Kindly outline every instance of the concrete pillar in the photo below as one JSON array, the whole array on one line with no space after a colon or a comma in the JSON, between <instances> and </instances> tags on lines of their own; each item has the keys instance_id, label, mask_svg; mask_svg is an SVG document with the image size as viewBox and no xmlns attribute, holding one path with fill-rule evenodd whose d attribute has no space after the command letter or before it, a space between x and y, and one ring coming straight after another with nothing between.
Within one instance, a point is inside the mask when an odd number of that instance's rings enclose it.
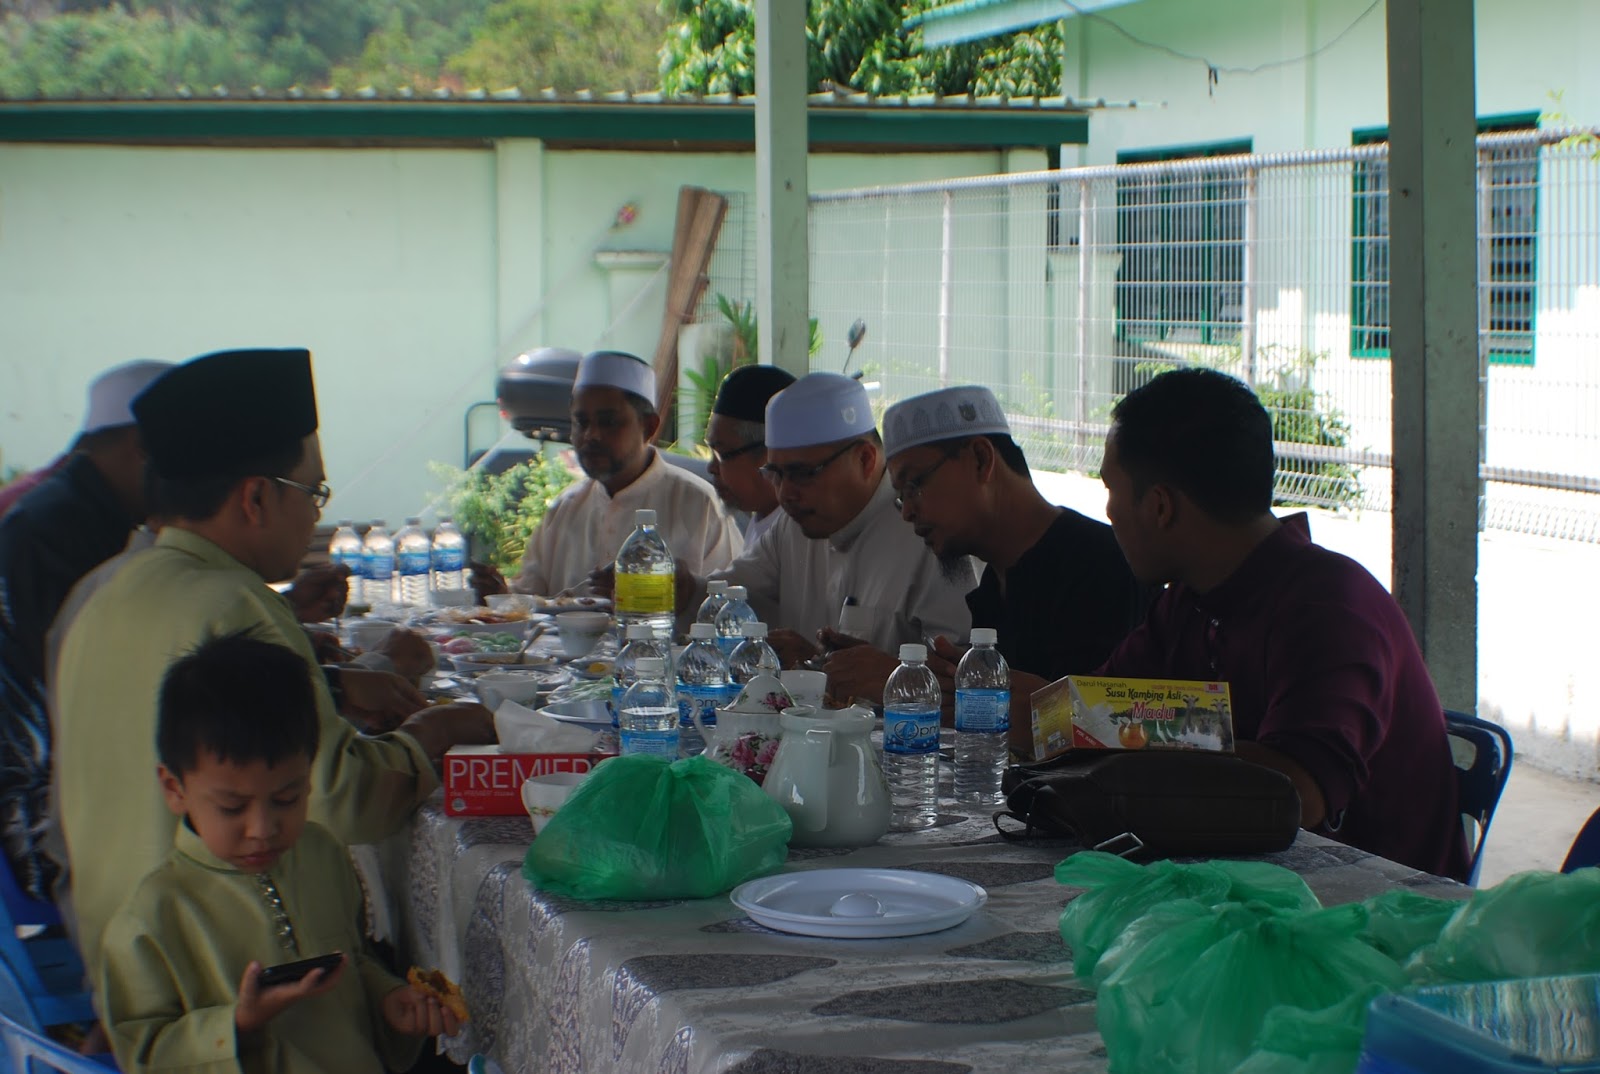
<instances>
[{"instance_id":1,"label":"concrete pillar","mask_svg":"<svg viewBox=\"0 0 1600 1074\"><path fill-rule=\"evenodd\" d=\"M756 75L757 311L760 358L800 376L809 372L809 270L808 237L806 4L787 0L758 0L756 14Z\"/></svg>"},{"instance_id":2,"label":"concrete pillar","mask_svg":"<svg viewBox=\"0 0 1600 1074\"><path fill-rule=\"evenodd\" d=\"M1474 35L1473 5L1465 0L1389 0L1387 7L1390 156L1391 325L1390 329L1394 466L1393 590L1413 627L1446 707L1475 712L1477 693L1477 575L1481 453L1480 402L1484 366L1477 321Z\"/></svg>"}]
</instances>

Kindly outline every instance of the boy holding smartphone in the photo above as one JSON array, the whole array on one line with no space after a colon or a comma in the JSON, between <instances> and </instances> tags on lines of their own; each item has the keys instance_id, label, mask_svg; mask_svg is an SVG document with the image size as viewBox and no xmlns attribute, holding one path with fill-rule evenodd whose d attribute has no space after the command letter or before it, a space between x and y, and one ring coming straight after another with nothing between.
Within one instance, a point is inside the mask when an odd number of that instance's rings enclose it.
<instances>
[{"instance_id":1,"label":"boy holding smartphone","mask_svg":"<svg viewBox=\"0 0 1600 1074\"><path fill-rule=\"evenodd\" d=\"M305 819L319 724L307 666L293 651L243 634L210 639L169 668L161 690L157 732L158 776L167 804L182 819L166 861L138 884L103 933L100 1008L122 1071L212 1068L280 1072L405 1070L416 1060L423 1036L457 1032L456 1016L388 971L366 951L361 924L362 894L346 849L329 832ZM275 984L262 981L263 966L334 954L333 964Z\"/></svg>"}]
</instances>

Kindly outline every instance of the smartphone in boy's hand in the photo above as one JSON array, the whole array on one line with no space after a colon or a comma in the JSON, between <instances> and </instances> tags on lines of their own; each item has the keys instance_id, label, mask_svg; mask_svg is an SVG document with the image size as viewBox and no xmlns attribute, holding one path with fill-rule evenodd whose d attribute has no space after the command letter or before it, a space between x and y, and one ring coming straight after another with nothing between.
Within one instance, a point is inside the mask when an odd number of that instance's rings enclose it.
<instances>
[{"instance_id":1,"label":"smartphone in boy's hand","mask_svg":"<svg viewBox=\"0 0 1600 1074\"><path fill-rule=\"evenodd\" d=\"M308 998L324 994L336 987L343 975L347 958L340 952L265 968L254 960L247 966L241 979L234 1015L235 1025L241 1033L259 1032L282 1011Z\"/></svg>"},{"instance_id":2,"label":"smartphone in boy's hand","mask_svg":"<svg viewBox=\"0 0 1600 1074\"><path fill-rule=\"evenodd\" d=\"M262 990L299 981L314 971L335 969L344 958L342 953L333 953L267 967L262 970L257 980L257 987Z\"/></svg>"}]
</instances>

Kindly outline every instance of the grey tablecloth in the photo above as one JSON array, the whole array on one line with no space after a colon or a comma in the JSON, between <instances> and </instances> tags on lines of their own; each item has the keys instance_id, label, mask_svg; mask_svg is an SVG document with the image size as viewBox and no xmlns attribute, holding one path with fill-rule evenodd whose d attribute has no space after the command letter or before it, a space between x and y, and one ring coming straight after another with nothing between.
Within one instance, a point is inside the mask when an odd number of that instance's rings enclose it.
<instances>
[{"instance_id":1,"label":"grey tablecloth","mask_svg":"<svg viewBox=\"0 0 1600 1074\"><path fill-rule=\"evenodd\" d=\"M404 945L413 961L442 969L463 985L474 1019L449 1048L458 1061L480 1050L515 1072L636 1071L666 1074L718 1071L839 1074L1106 1069L1091 994L1077 986L1056 923L1073 891L1054 882L1053 866L1075 848L1061 844L1018 845L999 838L987 817L947 813L931 832L891 835L875 846L853 851L795 851L790 869L865 866L927 870L973 880L989 891L989 903L962 926L917 938L845 941L791 936L757 926L725 898L651 903L583 903L538 893L522 878L519 867L532 835L526 818L447 818L437 797L418 813L402 863ZM1266 858L1299 872L1326 905L1355 900L1401 885L1440 895L1463 891L1453 884L1304 832L1294 848Z\"/></svg>"}]
</instances>

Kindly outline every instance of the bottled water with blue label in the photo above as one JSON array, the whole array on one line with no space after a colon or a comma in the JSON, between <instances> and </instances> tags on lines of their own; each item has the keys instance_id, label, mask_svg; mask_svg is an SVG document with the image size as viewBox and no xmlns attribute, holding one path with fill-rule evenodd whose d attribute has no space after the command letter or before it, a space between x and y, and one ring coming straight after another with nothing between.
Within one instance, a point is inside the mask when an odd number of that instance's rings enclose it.
<instances>
[{"instance_id":1,"label":"bottled water with blue label","mask_svg":"<svg viewBox=\"0 0 1600 1074\"><path fill-rule=\"evenodd\" d=\"M364 603L371 605L390 603L394 602L393 585L395 569L395 543L383 520L376 520L370 528L363 542L362 563L362 595Z\"/></svg>"},{"instance_id":2,"label":"bottled water with blue label","mask_svg":"<svg viewBox=\"0 0 1600 1074\"><path fill-rule=\"evenodd\" d=\"M442 518L434 533L431 545L430 555L433 578L433 586L436 591L464 589L467 583L466 571L468 555L466 538L454 524L451 517L447 516Z\"/></svg>"},{"instance_id":3,"label":"bottled water with blue label","mask_svg":"<svg viewBox=\"0 0 1600 1074\"><path fill-rule=\"evenodd\" d=\"M678 709L672 688L667 680L664 661L658 657L642 657L637 662L638 679L623 694L620 724L620 753L625 754L653 754L676 761L679 751Z\"/></svg>"},{"instance_id":4,"label":"bottled water with blue label","mask_svg":"<svg viewBox=\"0 0 1600 1074\"><path fill-rule=\"evenodd\" d=\"M347 582L347 602L360 602L362 563L362 541L350 520L340 520L330 543L328 551L330 562L335 565L344 565L350 572Z\"/></svg>"},{"instance_id":5,"label":"bottled water with blue label","mask_svg":"<svg viewBox=\"0 0 1600 1074\"><path fill-rule=\"evenodd\" d=\"M715 623L716 643L725 658L731 656L734 648L743 640L745 625L758 621L758 616L747 602L747 590L745 586L730 585L726 592L726 603L716 614Z\"/></svg>"},{"instance_id":6,"label":"bottled water with blue label","mask_svg":"<svg viewBox=\"0 0 1600 1074\"><path fill-rule=\"evenodd\" d=\"M634 623L627 626L624 639L625 644L614 660L613 669L614 683L608 705L613 727L618 729L623 693L639 679L638 660L649 657L661 659L665 668L668 662L664 646L657 641L653 628L647 623Z\"/></svg>"},{"instance_id":7,"label":"bottled water with blue label","mask_svg":"<svg viewBox=\"0 0 1600 1074\"><path fill-rule=\"evenodd\" d=\"M399 581L400 602L406 606L418 607L430 604L431 543L418 518L406 518L404 527L395 535L396 564Z\"/></svg>"},{"instance_id":8,"label":"bottled water with blue label","mask_svg":"<svg viewBox=\"0 0 1600 1074\"><path fill-rule=\"evenodd\" d=\"M1010 700L1009 668L1002 654L995 647L998 632L991 628L974 628L970 635L972 646L959 662L955 682L955 759L954 792L957 800L976 805L998 805L1002 803L1001 782L1007 762Z\"/></svg>"},{"instance_id":9,"label":"bottled water with blue label","mask_svg":"<svg viewBox=\"0 0 1600 1074\"><path fill-rule=\"evenodd\" d=\"M677 696L681 735L681 751L685 757L704 752L705 741L694 721L696 712L708 733L715 727L718 708L729 703L733 692L727 663L716 643L715 628L708 624L696 623L690 629L690 644L679 657L677 668Z\"/></svg>"},{"instance_id":10,"label":"bottled water with blue label","mask_svg":"<svg viewBox=\"0 0 1600 1074\"><path fill-rule=\"evenodd\" d=\"M767 623L753 622L745 625L743 641L735 647L729 659L729 670L731 682L736 686L742 686L758 675L765 674L777 677L781 674L781 663L776 653L767 641L768 630Z\"/></svg>"},{"instance_id":11,"label":"bottled water with blue label","mask_svg":"<svg viewBox=\"0 0 1600 1074\"><path fill-rule=\"evenodd\" d=\"M726 593L729 587L729 583L723 580L715 580L706 582L707 596L698 609L696 621L714 625L716 621L716 615L727 603Z\"/></svg>"},{"instance_id":12,"label":"bottled water with blue label","mask_svg":"<svg viewBox=\"0 0 1600 1074\"><path fill-rule=\"evenodd\" d=\"M899 649L900 665L889 676L884 689L884 768L892 800L892 827L898 831L932 827L937 817L937 771L942 693L933 672L926 665L926 646L919 644L903 644Z\"/></svg>"}]
</instances>

